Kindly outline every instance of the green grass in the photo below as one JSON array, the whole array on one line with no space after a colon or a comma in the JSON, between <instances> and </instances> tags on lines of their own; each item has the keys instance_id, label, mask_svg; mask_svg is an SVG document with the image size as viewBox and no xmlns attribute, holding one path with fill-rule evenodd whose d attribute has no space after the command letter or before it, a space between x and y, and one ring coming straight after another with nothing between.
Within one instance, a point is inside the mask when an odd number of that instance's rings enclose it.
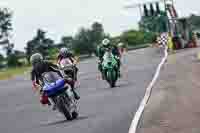
<instances>
[{"instance_id":1,"label":"green grass","mask_svg":"<svg viewBox=\"0 0 200 133\"><path fill-rule=\"evenodd\" d=\"M0 70L0 80L4 80L9 79L17 75L23 74L25 72L29 70L29 67L20 67L16 68L9 68L4 70Z\"/></svg>"}]
</instances>

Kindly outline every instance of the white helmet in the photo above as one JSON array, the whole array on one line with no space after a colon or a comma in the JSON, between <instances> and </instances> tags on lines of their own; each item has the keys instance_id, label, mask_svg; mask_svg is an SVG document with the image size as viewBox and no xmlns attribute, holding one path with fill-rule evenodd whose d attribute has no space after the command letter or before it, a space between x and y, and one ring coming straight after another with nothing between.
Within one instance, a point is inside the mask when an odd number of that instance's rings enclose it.
<instances>
[{"instance_id":1,"label":"white helmet","mask_svg":"<svg viewBox=\"0 0 200 133\"><path fill-rule=\"evenodd\" d=\"M172 1L168 0L166 2L167 7L168 6L171 6L173 4Z\"/></svg>"},{"instance_id":2,"label":"white helmet","mask_svg":"<svg viewBox=\"0 0 200 133\"><path fill-rule=\"evenodd\" d=\"M123 47L124 44L123 43L119 43L118 46L119 47Z\"/></svg>"},{"instance_id":3,"label":"white helmet","mask_svg":"<svg viewBox=\"0 0 200 133\"><path fill-rule=\"evenodd\" d=\"M30 58L30 62L33 64L35 64L39 62L43 61L43 57L40 53L37 53L33 54Z\"/></svg>"},{"instance_id":4,"label":"white helmet","mask_svg":"<svg viewBox=\"0 0 200 133\"><path fill-rule=\"evenodd\" d=\"M60 51L60 55L65 56L66 56L68 52L68 48L64 47L65 48L61 48Z\"/></svg>"},{"instance_id":5,"label":"white helmet","mask_svg":"<svg viewBox=\"0 0 200 133\"><path fill-rule=\"evenodd\" d=\"M102 43L105 47L106 46L110 43L110 40L106 38L106 39L103 40Z\"/></svg>"}]
</instances>

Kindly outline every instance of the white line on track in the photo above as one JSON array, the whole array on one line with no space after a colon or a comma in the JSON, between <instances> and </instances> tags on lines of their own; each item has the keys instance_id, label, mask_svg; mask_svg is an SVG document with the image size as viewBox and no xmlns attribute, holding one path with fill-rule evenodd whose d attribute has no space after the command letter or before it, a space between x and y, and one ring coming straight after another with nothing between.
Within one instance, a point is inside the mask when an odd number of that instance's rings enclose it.
<instances>
[{"instance_id":1,"label":"white line on track","mask_svg":"<svg viewBox=\"0 0 200 133\"><path fill-rule=\"evenodd\" d=\"M160 73L162 67L167 59L168 55L167 48L168 50L167 46L164 51L165 53L165 54L162 60L158 66L155 74L151 82L147 88L146 91L145 95L142 101L141 102L139 107L132 121L131 125L129 129L129 133L136 133L136 131L139 121L146 106L151 95L151 92L153 87L157 80Z\"/></svg>"}]
</instances>

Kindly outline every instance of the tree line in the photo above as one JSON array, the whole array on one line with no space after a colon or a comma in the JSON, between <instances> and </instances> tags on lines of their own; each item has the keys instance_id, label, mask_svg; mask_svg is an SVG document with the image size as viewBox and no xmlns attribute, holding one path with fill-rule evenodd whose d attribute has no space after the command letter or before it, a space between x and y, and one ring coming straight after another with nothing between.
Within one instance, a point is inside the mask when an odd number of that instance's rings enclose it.
<instances>
[{"instance_id":1,"label":"tree line","mask_svg":"<svg viewBox=\"0 0 200 133\"><path fill-rule=\"evenodd\" d=\"M13 29L12 24L12 19L13 13L10 9L6 8L0 8L0 44L4 49L6 53L6 58L0 53L0 66L6 62L7 66L11 67L16 66L24 65L24 61L28 62L30 57L34 53L39 52L47 59L55 59L59 49L62 47L66 47L70 49L74 54L79 55L85 54L89 55L96 54L96 49L98 45L100 45L103 38L109 38L113 44L117 44L118 42L122 42L127 45L132 46L152 42L154 38L153 32L142 30L129 30L124 32L119 36L114 37L105 32L104 29L103 24L96 22L93 23L90 28L81 27L78 31L74 36L61 36L59 43L55 43L55 41L47 36L47 32L40 28L37 29L34 37L26 42L25 52L14 49L15 44L11 41Z\"/></svg>"},{"instance_id":2,"label":"tree line","mask_svg":"<svg viewBox=\"0 0 200 133\"><path fill-rule=\"evenodd\" d=\"M90 29L82 28L79 29L78 33L74 36L62 36L59 42L59 43L56 44L52 39L47 37L46 34L46 32L41 29L38 29L35 36L34 35L33 39L28 41L26 45L26 56L28 60L32 54L38 52L42 54L46 59L50 59L55 58L58 51L61 47L66 47L72 51L77 55L86 54L91 55L96 52L95 51L98 44L99 45L100 44L102 39L106 36L104 32L103 25L97 22L93 23Z\"/></svg>"}]
</instances>

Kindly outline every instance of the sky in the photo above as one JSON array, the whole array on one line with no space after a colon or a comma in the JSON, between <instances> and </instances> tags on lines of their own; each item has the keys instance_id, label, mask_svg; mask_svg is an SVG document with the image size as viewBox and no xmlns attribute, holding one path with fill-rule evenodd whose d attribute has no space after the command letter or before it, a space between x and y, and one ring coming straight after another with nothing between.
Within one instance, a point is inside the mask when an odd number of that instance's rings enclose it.
<instances>
[{"instance_id":1,"label":"sky","mask_svg":"<svg viewBox=\"0 0 200 133\"><path fill-rule=\"evenodd\" d=\"M126 5L137 3L145 2L150 0L0 0L0 7L8 7L14 12L13 17L13 29L14 27L13 36L13 40L15 44L15 49L23 50L25 46L27 41L32 39L35 34L37 29L40 28L47 31L47 36L53 38L57 43L62 35L73 35L77 32L80 27L84 27L88 28L92 23L96 21L102 23L106 32L112 35L118 35L124 31L133 28L137 28L137 23L139 19L139 9L127 9L122 8ZM198 0L175 0L175 5L177 9L180 16L187 16L191 13L200 13L200 7L199 9L200 1Z\"/></svg>"}]
</instances>

